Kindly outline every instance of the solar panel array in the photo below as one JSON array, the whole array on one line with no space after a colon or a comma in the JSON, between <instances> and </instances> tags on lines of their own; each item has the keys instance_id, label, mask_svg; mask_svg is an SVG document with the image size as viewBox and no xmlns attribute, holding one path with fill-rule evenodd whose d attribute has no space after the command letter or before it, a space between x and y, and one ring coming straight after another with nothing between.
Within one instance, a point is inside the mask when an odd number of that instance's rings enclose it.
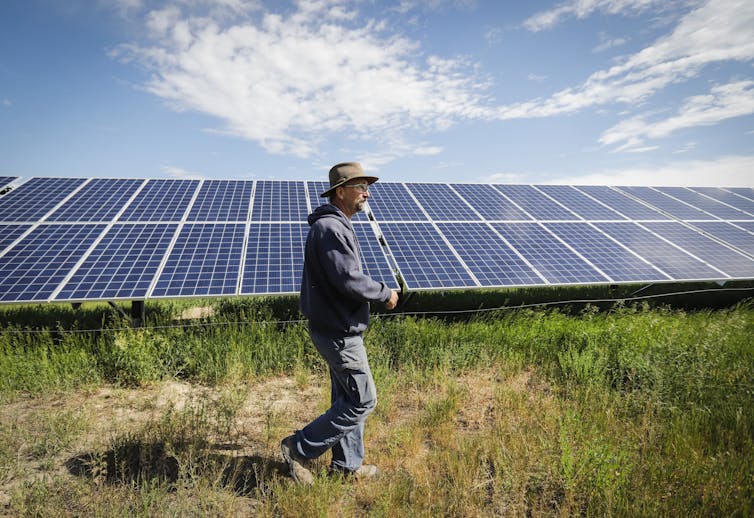
<instances>
[{"instance_id":1,"label":"solar panel array","mask_svg":"<svg viewBox=\"0 0 754 518\"><path fill-rule=\"evenodd\" d=\"M754 279L754 188L633 187L380 182L371 186L368 210L353 217L364 272L391 287L413 290L709 280ZM300 286L308 214L327 199L319 196L328 186L320 181L33 178L0 196L0 302L72 301L298 293ZM0 177L0 187L17 179Z\"/></svg>"}]
</instances>

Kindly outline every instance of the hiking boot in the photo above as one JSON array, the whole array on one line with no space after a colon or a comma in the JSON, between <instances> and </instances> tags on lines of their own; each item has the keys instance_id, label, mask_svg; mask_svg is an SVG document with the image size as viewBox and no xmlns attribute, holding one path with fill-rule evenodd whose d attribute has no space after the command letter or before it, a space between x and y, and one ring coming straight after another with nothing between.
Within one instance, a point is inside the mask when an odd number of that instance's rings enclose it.
<instances>
[{"instance_id":1,"label":"hiking boot","mask_svg":"<svg viewBox=\"0 0 754 518\"><path fill-rule=\"evenodd\" d=\"M332 472L347 478L351 478L355 480L361 480L375 478L381 473L377 466L369 464L362 464L357 470L353 471L346 470L335 466L331 467Z\"/></svg>"},{"instance_id":2,"label":"hiking boot","mask_svg":"<svg viewBox=\"0 0 754 518\"><path fill-rule=\"evenodd\" d=\"M290 475L297 484L309 486L315 482L311 471L307 468L308 460L297 453L295 446L295 438L292 434L281 441L281 450L283 458L288 465Z\"/></svg>"}]
</instances>

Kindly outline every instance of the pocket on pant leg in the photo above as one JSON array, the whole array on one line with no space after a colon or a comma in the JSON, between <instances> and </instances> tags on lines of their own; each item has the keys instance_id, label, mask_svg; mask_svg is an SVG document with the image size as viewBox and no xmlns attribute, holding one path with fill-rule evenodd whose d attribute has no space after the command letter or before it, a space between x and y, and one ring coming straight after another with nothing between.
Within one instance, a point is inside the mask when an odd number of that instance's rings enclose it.
<instances>
[{"instance_id":1,"label":"pocket on pant leg","mask_svg":"<svg viewBox=\"0 0 754 518\"><path fill-rule=\"evenodd\" d=\"M347 377L347 382L352 401L362 407L371 410L376 406L376 390L371 373L367 368L366 370L358 369L359 370L346 369L345 373Z\"/></svg>"}]
</instances>

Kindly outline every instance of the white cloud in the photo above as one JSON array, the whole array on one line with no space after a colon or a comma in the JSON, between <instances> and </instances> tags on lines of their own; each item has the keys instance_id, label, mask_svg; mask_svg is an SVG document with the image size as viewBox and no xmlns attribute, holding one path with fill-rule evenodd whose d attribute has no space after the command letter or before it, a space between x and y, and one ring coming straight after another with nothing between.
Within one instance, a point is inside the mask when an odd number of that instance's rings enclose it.
<instances>
[{"instance_id":1,"label":"white cloud","mask_svg":"<svg viewBox=\"0 0 754 518\"><path fill-rule=\"evenodd\" d=\"M750 0L711 0L682 18L672 33L624 60L621 64L593 73L581 86L560 91L550 97L497 108L497 119L545 117L575 112L590 107L614 103L636 104L641 102L662 89L672 84L686 81L696 76L706 65L727 61L751 61L754 57L754 3Z\"/></svg>"},{"instance_id":2,"label":"white cloud","mask_svg":"<svg viewBox=\"0 0 754 518\"><path fill-rule=\"evenodd\" d=\"M663 165L641 168L631 168L619 170L610 170L563 178L557 178L541 183L548 183L582 185L644 185L667 186L703 186L754 187L754 178L751 173L754 169L754 156L730 156L712 160L701 160L679 161L673 162Z\"/></svg>"},{"instance_id":3,"label":"white cloud","mask_svg":"<svg viewBox=\"0 0 754 518\"><path fill-rule=\"evenodd\" d=\"M617 150L634 150L642 147L645 140L664 138L674 132L691 127L716 124L725 119L754 114L754 81L744 80L713 87L708 94L693 96L686 99L676 115L659 121L647 122L645 116L640 115L623 121L604 132L599 140L604 145L621 144Z\"/></svg>"},{"instance_id":4,"label":"white cloud","mask_svg":"<svg viewBox=\"0 0 754 518\"><path fill-rule=\"evenodd\" d=\"M161 169L163 173L169 176L174 178L185 179L202 179L207 178L200 173L195 172L191 172L178 167L172 166L163 166Z\"/></svg>"},{"instance_id":5,"label":"white cloud","mask_svg":"<svg viewBox=\"0 0 754 518\"><path fill-rule=\"evenodd\" d=\"M7 98L3 98L2 101L2 105L8 107L12 106L13 102L9 99Z\"/></svg>"},{"instance_id":6,"label":"white cloud","mask_svg":"<svg viewBox=\"0 0 754 518\"><path fill-rule=\"evenodd\" d=\"M663 4L667 0L567 0L554 8L537 13L524 21L523 25L526 29L536 32L551 28L557 24L563 19L572 16L581 19L585 18L597 11L609 14L635 14L654 6Z\"/></svg>"},{"instance_id":7,"label":"white cloud","mask_svg":"<svg viewBox=\"0 0 754 518\"><path fill-rule=\"evenodd\" d=\"M603 52L613 48L625 45L627 43L627 39L623 38L610 38L604 33L599 33L600 43L592 49L592 52L597 53Z\"/></svg>"},{"instance_id":8,"label":"white cloud","mask_svg":"<svg viewBox=\"0 0 754 518\"><path fill-rule=\"evenodd\" d=\"M425 156L436 155L442 153L443 148L438 146L425 146L421 147L414 148L413 154L420 156Z\"/></svg>"},{"instance_id":9,"label":"white cloud","mask_svg":"<svg viewBox=\"0 0 754 518\"><path fill-rule=\"evenodd\" d=\"M144 87L179 110L193 110L216 116L224 124L213 131L237 136L257 142L268 151L306 157L316 153L321 142L332 134L346 135L350 139L386 145L402 138L407 131L434 131L448 128L460 119L480 117L483 97L487 84L473 73L471 64L459 59L445 59L434 56L419 58L415 42L389 34L377 21L355 26L345 0L299 0L296 11L287 16L268 12L263 14L257 24L248 19L225 24L210 17L191 17L175 6L149 13L146 22L155 39L151 45L123 44L111 54L122 60L135 60L148 68L153 76Z\"/></svg>"}]
</instances>

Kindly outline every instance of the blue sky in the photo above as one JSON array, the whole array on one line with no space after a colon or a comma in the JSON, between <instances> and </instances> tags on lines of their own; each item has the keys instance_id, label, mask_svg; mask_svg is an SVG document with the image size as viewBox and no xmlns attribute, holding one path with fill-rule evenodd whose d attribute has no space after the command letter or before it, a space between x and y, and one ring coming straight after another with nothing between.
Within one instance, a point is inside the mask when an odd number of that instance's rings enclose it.
<instances>
[{"instance_id":1,"label":"blue sky","mask_svg":"<svg viewBox=\"0 0 754 518\"><path fill-rule=\"evenodd\" d=\"M388 181L462 181L467 182L754 186L754 3L750 0L566 0L562 1L452 0L339 1L185 0L162 2L147 0L3 0L0 4L0 175L34 176L324 179L332 163L359 159L370 172Z\"/></svg>"}]
</instances>

